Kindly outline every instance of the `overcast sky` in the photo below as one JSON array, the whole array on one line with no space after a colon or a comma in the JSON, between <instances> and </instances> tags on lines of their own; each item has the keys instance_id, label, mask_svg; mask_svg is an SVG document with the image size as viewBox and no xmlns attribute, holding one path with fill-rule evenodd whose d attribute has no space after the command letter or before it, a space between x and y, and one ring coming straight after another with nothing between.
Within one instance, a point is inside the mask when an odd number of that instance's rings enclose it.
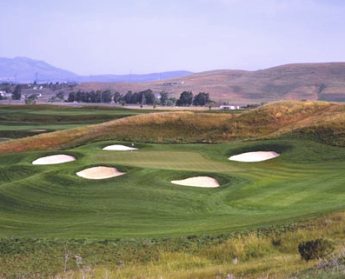
<instances>
[{"instance_id":1,"label":"overcast sky","mask_svg":"<svg viewBox=\"0 0 345 279\"><path fill-rule=\"evenodd\" d=\"M121 0L0 0L0 57L24 56L45 61L56 66L70 70L79 74L113 74L144 73L173 70L190 70L195 72L216 69L258 69L287 63L304 62L345 61L345 1L341 0Z\"/></svg>"}]
</instances>

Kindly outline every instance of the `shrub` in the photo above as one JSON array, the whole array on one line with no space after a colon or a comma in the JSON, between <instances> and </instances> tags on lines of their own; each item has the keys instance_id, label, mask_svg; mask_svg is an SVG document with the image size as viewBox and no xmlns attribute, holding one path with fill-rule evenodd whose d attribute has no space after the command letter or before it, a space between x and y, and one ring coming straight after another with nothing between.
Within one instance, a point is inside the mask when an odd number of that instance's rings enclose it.
<instances>
[{"instance_id":1,"label":"shrub","mask_svg":"<svg viewBox=\"0 0 345 279\"><path fill-rule=\"evenodd\" d=\"M298 246L298 250L302 258L307 261L314 259L319 259L324 257L328 255L334 251L334 247L332 243L330 241L322 239L317 239L315 240L308 241L304 242L301 242Z\"/></svg>"}]
</instances>

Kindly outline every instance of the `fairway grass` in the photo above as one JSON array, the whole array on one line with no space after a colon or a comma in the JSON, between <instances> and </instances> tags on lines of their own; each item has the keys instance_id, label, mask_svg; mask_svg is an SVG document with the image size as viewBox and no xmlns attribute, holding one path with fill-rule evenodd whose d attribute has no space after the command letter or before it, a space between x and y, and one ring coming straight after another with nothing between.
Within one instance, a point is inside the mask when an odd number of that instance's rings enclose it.
<instances>
[{"instance_id":1,"label":"fairway grass","mask_svg":"<svg viewBox=\"0 0 345 279\"><path fill-rule=\"evenodd\" d=\"M0 137L7 138L17 138L60 130L70 129L111 120L151 112L148 110L135 110L123 108L89 107L72 107L48 105L31 105L21 106L10 105L8 106L0 105Z\"/></svg>"},{"instance_id":2,"label":"fairway grass","mask_svg":"<svg viewBox=\"0 0 345 279\"><path fill-rule=\"evenodd\" d=\"M115 142L96 142L63 151L79 159L68 164L44 166L32 166L31 162L36 158L48 155L43 152L32 152L0 155L0 182L0 237L35 237L68 239L73 238L99 239L156 237L225 233L291 222L337 210L343 209L345 202L345 179L343 173L345 166L345 149L338 147L334 147L305 140L282 139L276 140L237 142L222 144L139 144L137 152L109 152L101 149ZM228 160L229 155L258 149L275 150L282 155L274 160L252 164L233 162ZM87 180L74 174L84 169L98 166L114 166L127 175L100 181ZM171 184L171 180L179 180L196 176L207 176L215 178L221 186L213 189L190 187L181 187ZM125 141L117 144L129 145Z\"/></svg>"}]
</instances>

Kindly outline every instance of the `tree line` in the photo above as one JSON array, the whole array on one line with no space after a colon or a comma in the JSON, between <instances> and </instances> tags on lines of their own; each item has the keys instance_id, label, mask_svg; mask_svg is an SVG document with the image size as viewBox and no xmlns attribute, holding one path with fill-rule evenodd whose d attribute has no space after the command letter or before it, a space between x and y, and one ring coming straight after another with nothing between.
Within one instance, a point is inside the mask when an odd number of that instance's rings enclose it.
<instances>
[{"instance_id":1,"label":"tree line","mask_svg":"<svg viewBox=\"0 0 345 279\"><path fill-rule=\"evenodd\" d=\"M127 105L125 104L144 105L150 105L177 106L204 106L209 104L212 102L209 97L209 94L204 92L199 92L195 97L191 91L185 91L181 93L179 98L169 97L169 93L163 92L155 95L151 89L148 89L143 91L137 92L128 91L127 93L122 94L118 92L111 92L110 90L100 91L102 90L92 91L84 91L70 92L66 101L69 102L101 103L109 103L113 102L118 104Z\"/></svg>"}]
</instances>

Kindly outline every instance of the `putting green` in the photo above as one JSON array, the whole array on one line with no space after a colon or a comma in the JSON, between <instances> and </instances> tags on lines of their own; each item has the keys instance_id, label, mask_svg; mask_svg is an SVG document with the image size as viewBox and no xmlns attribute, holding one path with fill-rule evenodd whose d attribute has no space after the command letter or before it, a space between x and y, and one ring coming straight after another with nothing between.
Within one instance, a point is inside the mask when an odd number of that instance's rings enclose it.
<instances>
[{"instance_id":1,"label":"putting green","mask_svg":"<svg viewBox=\"0 0 345 279\"><path fill-rule=\"evenodd\" d=\"M0 156L0 236L64 238L84 238L101 239L121 237L138 237L197 234L227 232L248 228L288 222L296 219L340 209L345 207L345 148L333 147L303 140L287 140L286 139L256 142L237 142L226 144L194 144L176 145L141 144L137 152L111 152L101 150L106 145L116 144L116 142L98 142L63 151L63 153L75 156L78 160L64 165L34 166L30 163L36 158L54 154L41 152L35 152ZM115 167L126 175L102 181L87 180L74 175L78 171L99 165ZM257 163L241 163L229 161L227 157L238 153L258 150L271 150L281 153L280 157L269 161ZM212 176L221 184L218 188L201 188L172 185L169 181L183 179L192 176Z\"/></svg>"}]
</instances>

